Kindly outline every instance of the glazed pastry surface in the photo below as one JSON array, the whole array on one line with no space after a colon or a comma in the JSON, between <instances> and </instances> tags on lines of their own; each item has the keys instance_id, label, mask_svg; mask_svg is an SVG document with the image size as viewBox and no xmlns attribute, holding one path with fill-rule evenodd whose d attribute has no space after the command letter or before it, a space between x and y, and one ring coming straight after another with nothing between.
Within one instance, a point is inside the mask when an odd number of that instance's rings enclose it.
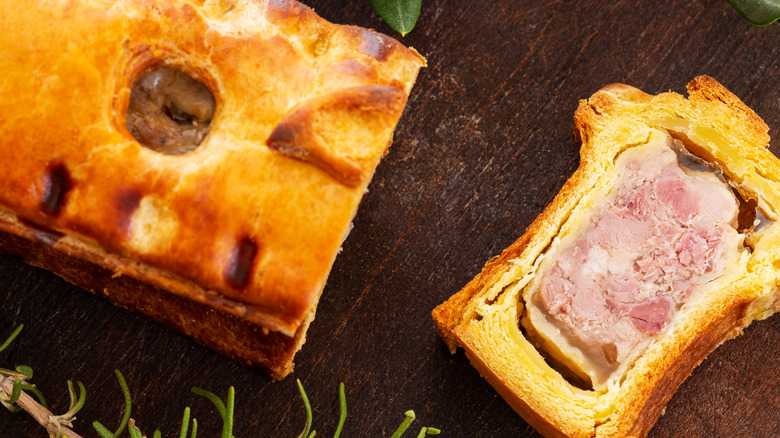
<instances>
[{"instance_id":1,"label":"glazed pastry surface","mask_svg":"<svg viewBox=\"0 0 780 438\"><path fill-rule=\"evenodd\" d=\"M327 23L306 6L287 0L186 1L182 0L80 1L33 4L5 1L3 6L0 66L5 73L0 88L0 205L38 226L79 237L112 253L123 255L192 282L210 292L191 296L291 336L311 310L373 171L388 146L423 58L388 37L364 29ZM216 100L208 131L191 150L174 156L145 147L130 133L126 118L132 88L146 72L162 66L183 73L208 87ZM278 147L282 136L289 148Z\"/></svg>"}]
</instances>

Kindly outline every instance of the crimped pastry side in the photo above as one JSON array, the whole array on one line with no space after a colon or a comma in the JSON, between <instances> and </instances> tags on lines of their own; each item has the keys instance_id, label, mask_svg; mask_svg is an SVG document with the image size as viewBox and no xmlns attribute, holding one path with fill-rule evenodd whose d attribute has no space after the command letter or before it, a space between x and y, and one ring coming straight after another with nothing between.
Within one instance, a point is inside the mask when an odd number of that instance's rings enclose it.
<instances>
[{"instance_id":1,"label":"crimped pastry side","mask_svg":"<svg viewBox=\"0 0 780 438\"><path fill-rule=\"evenodd\" d=\"M65 242L40 251L61 250L75 258L74 266L86 261L176 295L172 300L193 300L199 312L225 314L221 324L233 318L285 337L285 371L312 317L329 272L378 163L386 153L418 72L426 62L416 51L372 30L329 23L295 0L78 0L63 2L24 2L0 0L3 10L0 20L0 68L5 73L0 90L0 206L13 216L2 230L24 237L30 233L23 228L29 224ZM203 84L214 96L208 133L194 150L171 155L141 145L127 123L132 91L144 75L155 69L176 70ZM250 350L260 344L227 347L213 335L202 334L201 341L250 363L264 362ZM36 261L35 249L13 245L3 249ZM162 309L139 309L159 319L177 319ZM189 334L206 329L182 321L177 329ZM73 275L64 275L84 288L98 290ZM151 131L157 142L165 145L167 137Z\"/></svg>"},{"instance_id":2,"label":"crimped pastry side","mask_svg":"<svg viewBox=\"0 0 780 438\"><path fill-rule=\"evenodd\" d=\"M755 319L764 319L778 310L777 270L772 262L780 260L780 226L775 221L751 240L753 248L745 264L725 286L705 290L680 310L668 330L659 335L629 368L620 383L601 392L578 389L551 368L519 328L523 289L535 274L536 266L559 234L573 228L567 224L578 219L609 187L616 157L627 148L647 141L649 130L663 130L685 144L686 148L718 167L738 191L754 199L770 220L778 217L780 161L766 149L769 139L766 125L753 111L713 79L702 75L688 85L689 99L672 92L652 96L624 84L606 86L587 100L581 101L575 116L575 138L582 143L580 166L553 201L516 242L487 264L481 273L459 292L432 312L437 328L452 351L461 346L474 366L525 420L546 437L605 437L646 436L683 379L720 343L735 336Z\"/></svg>"}]
</instances>

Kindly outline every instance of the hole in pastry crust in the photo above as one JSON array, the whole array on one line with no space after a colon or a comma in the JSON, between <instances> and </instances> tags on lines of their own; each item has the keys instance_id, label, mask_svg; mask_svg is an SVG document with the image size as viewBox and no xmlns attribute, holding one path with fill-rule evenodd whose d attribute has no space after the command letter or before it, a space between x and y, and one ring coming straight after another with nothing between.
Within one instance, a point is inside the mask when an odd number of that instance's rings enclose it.
<instances>
[{"instance_id":1,"label":"hole in pastry crust","mask_svg":"<svg viewBox=\"0 0 780 438\"><path fill-rule=\"evenodd\" d=\"M41 207L47 213L54 215L58 215L61 210L63 204L66 196L72 185L70 174L66 166L60 162L49 166L46 178L46 188L42 200Z\"/></svg>"},{"instance_id":2,"label":"hole in pastry crust","mask_svg":"<svg viewBox=\"0 0 780 438\"><path fill-rule=\"evenodd\" d=\"M737 230L741 233L746 234L754 230L756 225L758 201L754 198L747 195L732 187L735 197L739 204L738 223Z\"/></svg>"},{"instance_id":3,"label":"hole in pastry crust","mask_svg":"<svg viewBox=\"0 0 780 438\"><path fill-rule=\"evenodd\" d=\"M216 109L216 98L205 85L188 75L172 68L160 67L148 71L138 80L131 93L126 116L126 123L130 132L137 141L146 147L165 154L174 155L181 155L196 149L207 135Z\"/></svg>"},{"instance_id":4,"label":"hole in pastry crust","mask_svg":"<svg viewBox=\"0 0 780 438\"><path fill-rule=\"evenodd\" d=\"M249 280L254 259L257 252L257 245L253 239L249 238L245 238L235 247L232 262L227 273L227 279L233 286L238 288L246 286Z\"/></svg>"},{"instance_id":5,"label":"hole in pastry crust","mask_svg":"<svg viewBox=\"0 0 780 438\"><path fill-rule=\"evenodd\" d=\"M730 180L719 165L715 163L715 159L710 152L698 145L684 133L671 130L667 130L668 134L675 140L675 148L679 155L684 155L692 160L707 166L721 178L730 185L739 206L736 229L739 233L749 235L745 243L747 249L752 251L752 244L753 236L772 221L761 212L757 196Z\"/></svg>"}]
</instances>

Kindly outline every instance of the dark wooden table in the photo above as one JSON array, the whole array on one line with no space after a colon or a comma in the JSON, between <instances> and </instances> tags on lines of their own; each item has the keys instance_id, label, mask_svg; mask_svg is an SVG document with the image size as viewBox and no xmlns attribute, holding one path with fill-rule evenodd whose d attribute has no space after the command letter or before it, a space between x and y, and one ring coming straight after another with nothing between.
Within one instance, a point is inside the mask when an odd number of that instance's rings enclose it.
<instances>
[{"instance_id":1,"label":"dark wooden table","mask_svg":"<svg viewBox=\"0 0 780 438\"><path fill-rule=\"evenodd\" d=\"M276 384L258 372L239 366L170 331L70 285L48 272L27 266L17 257L0 255L0 329L3 338L18 322L27 324L22 336L0 356L0 366L32 365L37 383L57 412L66 410L68 378L84 381L89 399L74 428L86 436L95 436L90 423L96 419L113 428L120 418L123 402L113 371L117 367L125 374L134 397L134 419L148 435L159 426L166 437L176 436L184 406L192 407L202 437L218 437L221 423L209 402L188 392L193 385L225 395L230 384L237 388L236 437L295 437L303 427L304 412L294 379L301 379L312 401L317 436L331 436L338 416L337 385L345 381L349 415L343 437L388 437L411 408L417 413L413 437L421 426L437 426L449 437L538 436L494 391L469 364L463 354L450 355L436 333L429 312L468 282L489 258L518 238L578 165L578 148L571 136L572 116L578 102L610 82L625 82L649 92L684 91L685 83L700 73L715 77L761 115L777 136L780 125L780 23L762 29L745 23L725 0L523 1L425 0L418 27L401 41L418 49L429 60L416 85L388 156L382 162L354 222L355 227L334 267L303 350L297 355L295 374ZM751 325L742 336L721 346L685 381L650 434L654 437L777 437L780 433L780 316ZM364 0L307 0L322 16L334 22L356 24L393 34ZM26 415L1 411L0 437L43 437L46 433Z\"/></svg>"}]
</instances>

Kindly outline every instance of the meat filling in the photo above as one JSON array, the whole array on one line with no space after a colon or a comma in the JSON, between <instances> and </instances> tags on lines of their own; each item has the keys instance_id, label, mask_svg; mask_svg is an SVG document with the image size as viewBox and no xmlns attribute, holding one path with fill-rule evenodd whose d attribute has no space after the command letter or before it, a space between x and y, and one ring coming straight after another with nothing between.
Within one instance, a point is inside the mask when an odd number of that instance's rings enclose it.
<instances>
[{"instance_id":1,"label":"meat filling","mask_svg":"<svg viewBox=\"0 0 780 438\"><path fill-rule=\"evenodd\" d=\"M176 155L192 151L202 142L209 130L210 124L215 112L215 99L207 87L184 73L168 68L160 68L152 71L141 78L132 90L126 118L127 125L131 133L142 145L162 153Z\"/></svg>"},{"instance_id":2,"label":"meat filling","mask_svg":"<svg viewBox=\"0 0 780 438\"><path fill-rule=\"evenodd\" d=\"M573 346L583 353L585 365L584 373L589 375L594 386L602 384L622 362L628 359L642 342L662 332L670 323L675 313L701 286L724 274L730 258L739 250L742 239L736 230L738 203L728 185L713 173L683 168L678 164L677 155L664 141L627 150L618 162L619 178L613 190L594 211L577 236L568 240L555 256L541 264L539 279L526 299L530 301L529 314L541 309L547 321Z\"/></svg>"}]
</instances>

